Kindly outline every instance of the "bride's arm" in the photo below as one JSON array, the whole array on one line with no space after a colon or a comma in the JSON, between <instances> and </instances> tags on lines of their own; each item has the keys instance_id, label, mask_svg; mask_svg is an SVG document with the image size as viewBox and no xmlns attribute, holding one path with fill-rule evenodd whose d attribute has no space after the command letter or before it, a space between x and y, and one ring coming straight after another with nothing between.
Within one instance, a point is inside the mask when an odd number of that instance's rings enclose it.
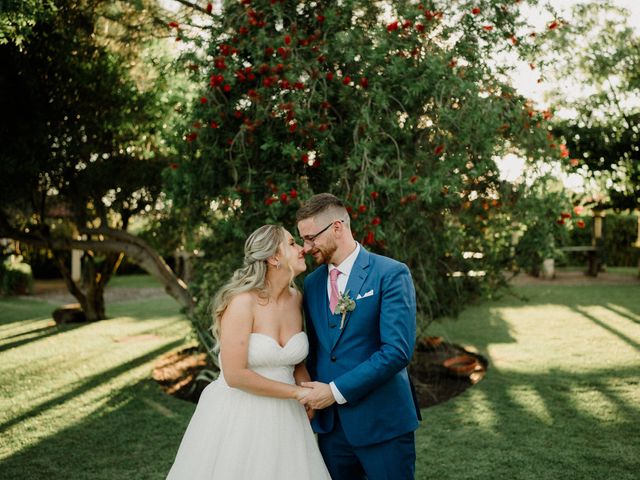
<instances>
[{"instance_id":1,"label":"bride's arm","mask_svg":"<svg viewBox=\"0 0 640 480\"><path fill-rule=\"evenodd\" d=\"M249 340L253 322L253 309L254 299L252 293L242 293L232 299L221 319L220 353L223 367L225 381L231 387L241 389L253 394L281 398L288 398L300 400L310 390L302 387L268 379L249 369L247 363Z\"/></svg>"}]
</instances>

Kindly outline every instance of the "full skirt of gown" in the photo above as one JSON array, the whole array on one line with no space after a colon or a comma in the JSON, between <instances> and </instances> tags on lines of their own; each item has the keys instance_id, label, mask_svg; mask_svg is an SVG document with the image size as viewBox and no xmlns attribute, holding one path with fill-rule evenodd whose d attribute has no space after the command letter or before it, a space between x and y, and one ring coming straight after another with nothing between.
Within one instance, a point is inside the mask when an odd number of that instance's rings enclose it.
<instances>
[{"instance_id":1,"label":"full skirt of gown","mask_svg":"<svg viewBox=\"0 0 640 480\"><path fill-rule=\"evenodd\" d=\"M227 386L222 368L219 378L204 389L182 440L173 465L168 475L167 480L260 480L331 480L320 453L304 408L298 401L256 395ZM249 340L248 367L269 379L294 384L293 368L304 359L308 352L308 342L305 332L294 335L283 348L272 338L264 334L252 333Z\"/></svg>"}]
</instances>

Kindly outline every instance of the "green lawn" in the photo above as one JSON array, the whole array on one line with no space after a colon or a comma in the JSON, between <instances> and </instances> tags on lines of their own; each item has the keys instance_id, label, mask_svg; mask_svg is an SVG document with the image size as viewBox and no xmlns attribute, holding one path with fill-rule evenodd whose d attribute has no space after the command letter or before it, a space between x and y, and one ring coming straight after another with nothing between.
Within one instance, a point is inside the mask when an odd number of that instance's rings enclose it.
<instances>
[{"instance_id":1,"label":"green lawn","mask_svg":"<svg viewBox=\"0 0 640 480\"><path fill-rule=\"evenodd\" d=\"M473 346L491 361L486 379L455 399L423 411L424 421L417 433L418 459L416 479L576 479L636 479L640 466L640 289L638 285L583 287L548 286L519 287L518 292L529 297L528 303L512 297L471 307L459 319L435 325L429 333L443 335L452 342ZM194 406L164 395L149 376L157 358L188 343L189 326L173 300L167 297L109 305L109 320L82 326L53 327L49 316L54 305L32 300L1 299L0 309L0 479L164 479ZM121 286L147 286L145 278L133 279Z\"/></svg>"},{"instance_id":2,"label":"green lawn","mask_svg":"<svg viewBox=\"0 0 640 480\"><path fill-rule=\"evenodd\" d=\"M490 360L490 368L485 379L456 399L424 411L424 421L418 433L418 478L483 479L638 479L640 467L640 287L636 285L613 286L559 287L551 286L522 287L517 290L529 298L528 304L512 298L469 308L459 319L434 326L431 333L443 335L451 341L475 347Z\"/></svg>"}]
</instances>

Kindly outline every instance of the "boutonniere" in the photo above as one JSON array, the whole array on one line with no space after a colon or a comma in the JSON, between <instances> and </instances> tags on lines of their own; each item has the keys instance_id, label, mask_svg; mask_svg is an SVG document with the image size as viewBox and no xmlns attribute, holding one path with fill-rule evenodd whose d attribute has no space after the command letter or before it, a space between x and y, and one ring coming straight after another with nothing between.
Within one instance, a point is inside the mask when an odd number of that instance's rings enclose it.
<instances>
[{"instance_id":1,"label":"boutonniere","mask_svg":"<svg viewBox=\"0 0 640 480\"><path fill-rule=\"evenodd\" d=\"M346 317L347 312L355 311L356 306L356 302L348 295L348 291L345 291L340 297L336 306L336 312L341 313L341 317L340 330L342 330L344 326L344 322Z\"/></svg>"}]
</instances>

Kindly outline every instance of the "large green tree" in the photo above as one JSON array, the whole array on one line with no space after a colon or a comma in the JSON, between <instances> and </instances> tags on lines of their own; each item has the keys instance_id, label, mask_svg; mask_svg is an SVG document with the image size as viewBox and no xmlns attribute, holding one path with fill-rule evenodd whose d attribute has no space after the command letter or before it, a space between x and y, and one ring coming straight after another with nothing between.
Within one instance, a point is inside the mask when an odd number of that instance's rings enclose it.
<instances>
[{"instance_id":1,"label":"large green tree","mask_svg":"<svg viewBox=\"0 0 640 480\"><path fill-rule=\"evenodd\" d=\"M199 234L205 258L196 294L205 300L240 261L242 241L252 229L265 222L280 222L295 232L294 215L300 200L320 191L331 191L347 201L356 238L368 247L407 262L413 274L418 295L420 327L425 327L433 318L457 312L465 303L503 283L503 270L513 265L512 231L525 225L531 203L524 207L522 200L545 190L502 182L494 158L512 151L534 162L562 155L549 139L542 113L534 111L509 83L501 53L530 49L529 32L519 13L519 2L477 1L372 2L353 0L302 3L286 0L224 1L221 12L212 13L210 35L193 35L190 40L203 49L185 54L184 59L203 88L185 128L184 155L168 176L174 206ZM169 25L185 43L191 35L177 22ZM554 213L546 221L553 226L562 204L561 194Z\"/></svg>"},{"instance_id":2,"label":"large green tree","mask_svg":"<svg viewBox=\"0 0 640 480\"><path fill-rule=\"evenodd\" d=\"M114 20L121 18L113 1L61 0L41 5L45 9L55 3L55 15L37 15L34 25L18 39L0 45L0 61L3 67L0 77L0 135L2 170L0 181L0 236L51 250L72 294L76 297L90 321L105 318L104 288L125 254L163 281L168 291L188 308L192 308L192 300L184 285L167 266L160 256L144 242L128 232L132 218L154 212L158 207L161 191L161 172L169 162L170 149L166 145L164 125L170 123L172 103L166 76L152 63L136 67L132 63L145 57L125 40L138 30L132 23L114 24ZM84 250L85 283L81 285L73 280L60 252L72 249ZM121 37L105 35L120 25Z\"/></svg>"},{"instance_id":3,"label":"large green tree","mask_svg":"<svg viewBox=\"0 0 640 480\"><path fill-rule=\"evenodd\" d=\"M558 114L554 122L555 135L565 138L571 154L571 168L584 177L588 186L586 196L591 198L591 204L598 207L624 210L640 208L640 36L629 20L630 14L627 10L613 6L610 2L593 2L574 6L571 13L572 20L546 37L542 43L546 71L559 87L548 96Z\"/></svg>"}]
</instances>

